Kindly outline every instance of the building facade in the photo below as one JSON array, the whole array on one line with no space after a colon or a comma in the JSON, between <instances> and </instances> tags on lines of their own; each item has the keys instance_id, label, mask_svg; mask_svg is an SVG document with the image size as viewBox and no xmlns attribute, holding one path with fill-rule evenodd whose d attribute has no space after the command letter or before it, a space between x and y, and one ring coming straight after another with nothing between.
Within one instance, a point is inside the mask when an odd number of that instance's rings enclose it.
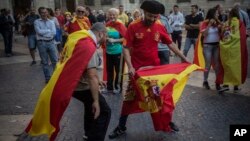
<instances>
[{"instance_id":1,"label":"building facade","mask_svg":"<svg viewBox=\"0 0 250 141\"><path fill-rule=\"evenodd\" d=\"M7 8L11 10L16 13L24 12L31 7L38 8L42 6L48 7L54 9L55 7L59 7L60 8L64 11L74 11L75 7L78 5L88 6L92 9L98 10L102 10L106 11L108 9L112 7L117 7L122 4L123 6L124 4L124 9L131 12L135 9L139 9L140 4L144 1L142 0L1 0L0 3L0 9L5 8ZM200 8L205 10L206 12L208 8L209 8L213 7L218 4L222 4L225 10L226 9L231 8L234 3L236 2L240 2L242 6L243 9L250 9L250 0L157 0L164 4L166 8L166 13L167 15L170 10L172 10L173 5L178 4L182 12L185 14L189 14L190 12L190 5L195 4L197 4Z\"/></svg>"}]
</instances>

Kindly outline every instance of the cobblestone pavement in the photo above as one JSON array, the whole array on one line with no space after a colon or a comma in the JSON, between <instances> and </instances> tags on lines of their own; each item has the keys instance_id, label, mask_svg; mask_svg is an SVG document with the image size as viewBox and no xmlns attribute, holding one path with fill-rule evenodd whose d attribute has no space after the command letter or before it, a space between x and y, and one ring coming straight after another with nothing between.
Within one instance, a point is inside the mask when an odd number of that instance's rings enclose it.
<instances>
[{"instance_id":1,"label":"cobblestone pavement","mask_svg":"<svg viewBox=\"0 0 250 141\"><path fill-rule=\"evenodd\" d=\"M250 109L249 74L246 84L241 86L242 90L239 94L234 94L231 92L226 93L223 95L218 95L213 86L212 90L206 90L201 88L202 78L202 73L196 72L191 75L188 84L185 88L180 101L177 103L174 114L173 121L179 126L180 130L178 133L171 133L155 132L152 123L149 113L134 114L129 117L127 125L127 133L114 141L202 141L224 141L229 140L229 124L250 124ZM31 117L40 92L44 86L44 79L41 66L37 64L33 66L28 66L31 60L24 40L21 38L14 45L14 51L15 51L21 54L10 58L0 57L0 80L1 84L0 91L0 141L12 141L16 140L15 134L19 134L23 131ZM83 118L84 106L77 100L73 98L72 99L65 113L61 122L61 131L57 139L59 141L82 141L83 129ZM122 95L104 95L112 110L112 116L108 131L109 134L116 126L118 122L121 106ZM47 138L43 136L41 137L31 139L23 137L27 140L45 141ZM212 86L213 80L213 73L212 72L209 80ZM3 45L0 40L0 49L3 49ZM176 62L175 56L173 57L171 62ZM106 137L105 141L109 141L110 140Z\"/></svg>"}]
</instances>

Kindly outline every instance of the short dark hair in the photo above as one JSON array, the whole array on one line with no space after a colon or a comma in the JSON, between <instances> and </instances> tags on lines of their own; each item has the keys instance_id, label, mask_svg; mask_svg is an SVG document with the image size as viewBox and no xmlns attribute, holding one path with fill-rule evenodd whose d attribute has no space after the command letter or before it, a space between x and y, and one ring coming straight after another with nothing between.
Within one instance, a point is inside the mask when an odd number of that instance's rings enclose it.
<instances>
[{"instance_id":1,"label":"short dark hair","mask_svg":"<svg viewBox=\"0 0 250 141\"><path fill-rule=\"evenodd\" d=\"M44 7L39 7L38 10L39 15L41 12L41 10L47 9Z\"/></svg>"},{"instance_id":2,"label":"short dark hair","mask_svg":"<svg viewBox=\"0 0 250 141\"><path fill-rule=\"evenodd\" d=\"M55 16L53 10L51 8L47 8L47 10L50 16L54 17Z\"/></svg>"},{"instance_id":3,"label":"short dark hair","mask_svg":"<svg viewBox=\"0 0 250 141\"><path fill-rule=\"evenodd\" d=\"M237 19L240 19L239 12L237 8L232 8L229 13L229 17L232 18L233 17L237 17Z\"/></svg>"},{"instance_id":4,"label":"short dark hair","mask_svg":"<svg viewBox=\"0 0 250 141\"><path fill-rule=\"evenodd\" d=\"M177 5L172 6L175 7L179 8L179 6Z\"/></svg>"},{"instance_id":5,"label":"short dark hair","mask_svg":"<svg viewBox=\"0 0 250 141\"><path fill-rule=\"evenodd\" d=\"M198 11L198 5L194 4L190 6L193 7L197 9Z\"/></svg>"},{"instance_id":6,"label":"short dark hair","mask_svg":"<svg viewBox=\"0 0 250 141\"><path fill-rule=\"evenodd\" d=\"M59 6L58 8L57 6L55 9L56 12L56 10L60 10Z\"/></svg>"}]
</instances>

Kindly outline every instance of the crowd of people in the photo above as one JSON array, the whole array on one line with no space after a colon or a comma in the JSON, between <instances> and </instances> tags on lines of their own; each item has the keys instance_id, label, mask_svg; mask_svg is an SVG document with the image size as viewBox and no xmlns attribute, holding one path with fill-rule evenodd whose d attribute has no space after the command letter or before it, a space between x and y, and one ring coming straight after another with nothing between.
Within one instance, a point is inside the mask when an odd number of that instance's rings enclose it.
<instances>
[{"instance_id":1,"label":"crowd of people","mask_svg":"<svg viewBox=\"0 0 250 141\"><path fill-rule=\"evenodd\" d=\"M215 70L216 80L215 79L216 89L220 92L227 90L229 85L233 85L236 93L239 89L239 85L244 83L246 78L247 66L247 54L246 39L250 31L250 26L249 17L245 11L241 9L239 3L235 4L227 13L223 12L222 5L218 5L208 10L206 14L200 10L197 5L190 5L191 13L185 16L181 13L178 5L173 5L173 12L168 16L166 16L165 6L157 1L147 0L140 5L141 10L137 9L130 13L125 13L123 5L121 5L117 8L111 8L105 13L100 9L96 15L89 7L77 6L74 13L67 12L63 12L57 7L54 12L51 8L39 7L37 16L35 9L31 9L29 13L23 18L22 25L22 34L28 38L28 45L32 60L31 65L36 64L35 52L36 48L38 49L45 78L45 82L52 86L52 83L58 83L52 75L53 71L57 69L56 64L69 61L75 68L62 69L60 73L64 74L64 71L71 71L80 78L67 80L67 84L71 82L72 90L68 92L85 104L85 121L84 126L87 140L104 140L109 122L111 111L104 98L101 96L97 86L105 84L97 74L100 69L101 64L105 63L107 75L107 89L102 93L111 94L117 94L121 93L121 77L123 74L124 59L128 68L128 74L132 77L136 71L149 66L156 66L170 64L169 58L172 51L181 58L182 62L192 63L186 58L192 45L194 48L194 62L204 68L204 78L203 85L205 89L210 89L208 78L211 66ZM14 21L9 14L8 10L4 9L1 12L0 21L1 33L4 39L6 56L10 57L12 54L12 40ZM121 114L118 125L108 137L112 139L124 134L127 129L126 122L129 114ZM82 57L71 49L72 43L80 53L80 45L88 50L89 54L85 53L86 58ZM170 120L168 127L169 131L179 131L178 127ZM184 48L182 49L182 40L183 28L187 31ZM96 50L100 45L104 50L102 55ZM81 58L85 61L69 60L75 57ZM84 35L84 39L79 37L80 34ZM240 71L235 69L236 63ZM73 70L79 67L78 71ZM100 57L105 55L105 59ZM75 65L75 61L80 64ZM67 67L66 63L63 67Z\"/></svg>"}]
</instances>

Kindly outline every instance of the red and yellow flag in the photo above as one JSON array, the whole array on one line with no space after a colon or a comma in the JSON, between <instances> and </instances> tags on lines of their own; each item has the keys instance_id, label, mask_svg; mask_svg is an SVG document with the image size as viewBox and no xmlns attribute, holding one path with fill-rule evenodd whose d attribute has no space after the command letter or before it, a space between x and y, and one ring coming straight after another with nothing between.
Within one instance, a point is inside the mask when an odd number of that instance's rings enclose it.
<instances>
[{"instance_id":1,"label":"red and yellow flag","mask_svg":"<svg viewBox=\"0 0 250 141\"><path fill-rule=\"evenodd\" d=\"M81 76L85 70L89 61L96 49L94 41L90 37L89 33L85 30L81 30L70 34L67 41L63 51L61 60L57 64L56 68L48 84L44 88L40 94L32 119L25 131L32 136L37 136L45 134L49 137L51 141L54 141L60 129L59 124L63 114L67 107L69 103L74 90L78 83Z\"/></svg>"},{"instance_id":2,"label":"red and yellow flag","mask_svg":"<svg viewBox=\"0 0 250 141\"><path fill-rule=\"evenodd\" d=\"M247 74L248 56L247 52L248 54L246 43L246 29L243 22L242 22L235 17L231 19L230 24L230 26L227 22L225 28L224 32L225 36L224 37L220 42L220 54L221 64L222 66L220 70L219 74L217 78L217 83L221 84L234 85L239 85L244 83L246 79Z\"/></svg>"},{"instance_id":3,"label":"red and yellow flag","mask_svg":"<svg viewBox=\"0 0 250 141\"><path fill-rule=\"evenodd\" d=\"M133 86L135 90L135 96L133 100L123 102L122 111L121 115L125 115L142 112L149 111L151 114L155 130L157 131L161 130L162 131L170 131L169 122L171 121L172 115L173 110L182 93L183 90L188 79L189 74L195 70L200 69L197 65L185 63L179 64L174 64L158 66L151 68L141 70L137 71L133 79Z\"/></svg>"}]
</instances>

